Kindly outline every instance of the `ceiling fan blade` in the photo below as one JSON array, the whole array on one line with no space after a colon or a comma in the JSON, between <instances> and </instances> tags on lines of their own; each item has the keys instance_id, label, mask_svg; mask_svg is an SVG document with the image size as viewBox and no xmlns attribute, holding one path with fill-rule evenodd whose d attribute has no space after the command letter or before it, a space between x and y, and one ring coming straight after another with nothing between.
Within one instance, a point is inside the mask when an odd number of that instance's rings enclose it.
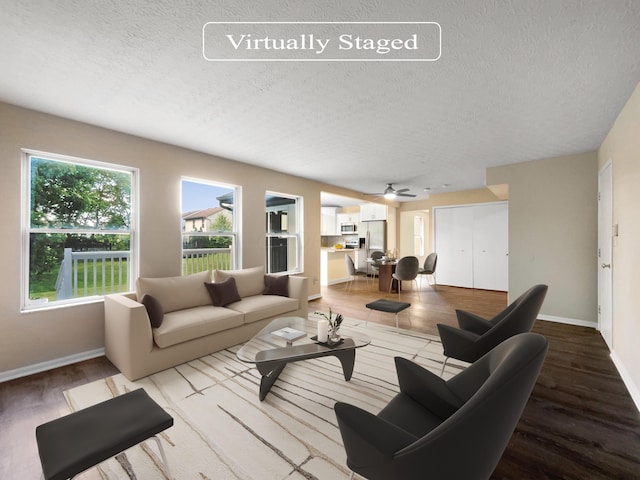
<instances>
[{"instance_id":1,"label":"ceiling fan blade","mask_svg":"<svg viewBox=\"0 0 640 480\"><path fill-rule=\"evenodd\" d=\"M416 197L416 195L407 193L410 189L409 188L395 189L392 183L387 183L384 191L380 193L364 193L364 195L371 196L377 196L381 197L383 196L392 195L404 197Z\"/></svg>"}]
</instances>

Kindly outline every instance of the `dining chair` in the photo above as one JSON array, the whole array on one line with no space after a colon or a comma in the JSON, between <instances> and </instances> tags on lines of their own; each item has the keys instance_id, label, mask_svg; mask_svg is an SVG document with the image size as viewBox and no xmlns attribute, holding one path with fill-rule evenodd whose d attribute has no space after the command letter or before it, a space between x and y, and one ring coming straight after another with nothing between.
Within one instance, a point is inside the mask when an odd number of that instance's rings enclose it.
<instances>
[{"instance_id":1,"label":"dining chair","mask_svg":"<svg viewBox=\"0 0 640 480\"><path fill-rule=\"evenodd\" d=\"M436 285L435 273L437 262L437 253L431 252L426 258L422 268L417 272L420 276L420 286L421 288L422 278L423 275L427 277L427 281L431 287L432 286L435 291ZM433 277L433 285L429 281L429 276Z\"/></svg>"},{"instance_id":2,"label":"dining chair","mask_svg":"<svg viewBox=\"0 0 640 480\"><path fill-rule=\"evenodd\" d=\"M400 298L400 290L401 292L400 283L402 281L413 281L415 284L419 299L420 297L420 293L416 279L419 271L419 262L416 256L407 256L401 258L397 263L395 271L392 275L392 280L389 287L389 292L391 292L394 279L398 281L398 298Z\"/></svg>"},{"instance_id":3,"label":"dining chair","mask_svg":"<svg viewBox=\"0 0 640 480\"><path fill-rule=\"evenodd\" d=\"M353 260L349 254L345 254L345 263L348 275L349 275L349 280L346 287L347 292L349 291L355 278L359 276L364 276L367 282L367 289L369 286L368 272L362 270L356 269Z\"/></svg>"},{"instance_id":4,"label":"dining chair","mask_svg":"<svg viewBox=\"0 0 640 480\"><path fill-rule=\"evenodd\" d=\"M373 274L374 278L375 277L379 276L379 263L384 255L385 254L381 251L375 251L371 253L371 258L372 262L371 265L370 263Z\"/></svg>"}]
</instances>

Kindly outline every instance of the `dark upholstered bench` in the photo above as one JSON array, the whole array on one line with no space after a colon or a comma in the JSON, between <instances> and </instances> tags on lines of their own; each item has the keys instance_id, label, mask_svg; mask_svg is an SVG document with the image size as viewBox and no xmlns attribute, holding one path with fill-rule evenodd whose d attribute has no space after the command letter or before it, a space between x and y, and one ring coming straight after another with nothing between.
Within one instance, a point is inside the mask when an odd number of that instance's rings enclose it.
<instances>
[{"instance_id":1,"label":"dark upholstered bench","mask_svg":"<svg viewBox=\"0 0 640 480\"><path fill-rule=\"evenodd\" d=\"M170 479L171 477L165 454L160 442L156 435L173 425L173 418L153 400L148 395L144 389L138 389L41 425L36 428L36 437L44 478L48 480L61 480L70 478L150 438L155 438Z\"/></svg>"},{"instance_id":2,"label":"dark upholstered bench","mask_svg":"<svg viewBox=\"0 0 640 480\"><path fill-rule=\"evenodd\" d=\"M396 328L398 328L398 313L410 307L411 303L383 299L379 299L364 306L370 310L365 322L365 326L367 323L372 310L389 313L394 313L396 322ZM410 320L410 314L409 316L409 322Z\"/></svg>"}]
</instances>

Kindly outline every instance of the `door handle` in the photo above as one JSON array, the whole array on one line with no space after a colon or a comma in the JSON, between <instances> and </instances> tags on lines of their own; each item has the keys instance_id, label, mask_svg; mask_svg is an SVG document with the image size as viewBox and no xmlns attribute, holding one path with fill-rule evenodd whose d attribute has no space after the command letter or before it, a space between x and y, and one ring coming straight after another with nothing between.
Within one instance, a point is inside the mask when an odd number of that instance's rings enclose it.
<instances>
[{"instance_id":1,"label":"door handle","mask_svg":"<svg viewBox=\"0 0 640 480\"><path fill-rule=\"evenodd\" d=\"M605 263L601 264L601 268L611 268L611 264L603 264Z\"/></svg>"}]
</instances>

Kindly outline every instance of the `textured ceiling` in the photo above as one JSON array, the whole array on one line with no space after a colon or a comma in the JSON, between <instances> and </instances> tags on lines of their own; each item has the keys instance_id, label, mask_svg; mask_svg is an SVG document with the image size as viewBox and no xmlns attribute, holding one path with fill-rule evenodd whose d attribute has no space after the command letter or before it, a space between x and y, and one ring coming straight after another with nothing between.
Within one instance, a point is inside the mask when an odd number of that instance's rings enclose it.
<instances>
[{"instance_id":1,"label":"textured ceiling","mask_svg":"<svg viewBox=\"0 0 640 480\"><path fill-rule=\"evenodd\" d=\"M422 196L425 186L435 192L483 187L486 167L593 150L599 146L640 78L640 0L498 0L322 1L262 0L180 1L158 0L136 1L68 0L63 2L0 0L0 100L69 118L365 192L381 191L388 182ZM202 54L202 26L209 21L435 21L442 26L442 56L436 62L206 62Z\"/></svg>"}]
</instances>

